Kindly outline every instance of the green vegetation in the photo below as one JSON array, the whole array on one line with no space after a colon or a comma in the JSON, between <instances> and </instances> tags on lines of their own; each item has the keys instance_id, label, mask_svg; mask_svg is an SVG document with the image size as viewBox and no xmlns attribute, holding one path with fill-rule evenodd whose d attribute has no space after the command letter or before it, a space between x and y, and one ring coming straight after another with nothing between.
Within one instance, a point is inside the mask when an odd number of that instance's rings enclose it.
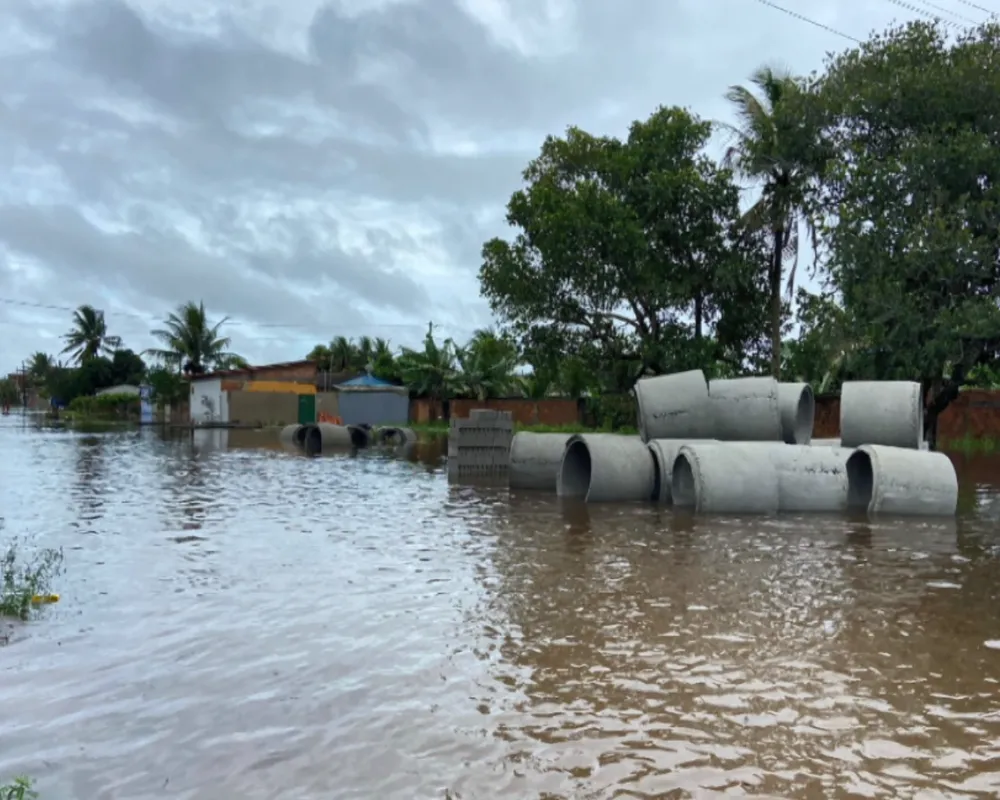
<instances>
[{"instance_id":1,"label":"green vegetation","mask_svg":"<svg viewBox=\"0 0 1000 800\"><path fill-rule=\"evenodd\" d=\"M637 429L626 426L615 428L611 426L593 427L580 424L576 425L553 426L545 425L524 425L517 423L514 430L518 432L522 431L540 433L580 433L613 432L624 434L637 434ZM418 434L439 435L446 435L449 430L449 423L445 421L423 424L413 423L409 426Z\"/></svg>"},{"instance_id":2,"label":"green vegetation","mask_svg":"<svg viewBox=\"0 0 1000 800\"><path fill-rule=\"evenodd\" d=\"M133 419L137 418L140 410L140 401L137 395L125 393L108 393L103 395L93 396L80 396L74 399L67 408L71 412L85 418L114 420Z\"/></svg>"},{"instance_id":3,"label":"green vegetation","mask_svg":"<svg viewBox=\"0 0 1000 800\"><path fill-rule=\"evenodd\" d=\"M945 440L938 443L941 450L967 455L1000 453L1000 439L993 437L984 437L980 438L970 437L966 438Z\"/></svg>"},{"instance_id":4,"label":"green vegetation","mask_svg":"<svg viewBox=\"0 0 1000 800\"><path fill-rule=\"evenodd\" d=\"M221 336L220 331L229 318L224 318L214 325L209 324L203 303L188 302L169 314L162 328L151 331L152 335L162 343L163 348L146 350L146 354L188 375L200 375L211 369L225 369L244 368L248 366L244 359L228 351L231 341L228 337Z\"/></svg>"},{"instance_id":5,"label":"green vegetation","mask_svg":"<svg viewBox=\"0 0 1000 800\"><path fill-rule=\"evenodd\" d=\"M37 800L39 794L33 790L34 781L27 777L21 776L15 778L9 783L0 786L0 800Z\"/></svg>"},{"instance_id":6,"label":"green vegetation","mask_svg":"<svg viewBox=\"0 0 1000 800\"><path fill-rule=\"evenodd\" d=\"M0 562L0 616L26 620L45 603L35 602L37 598L44 599L51 594L51 581L61 573L63 555L61 550L44 549L35 554L31 561L24 561L17 540L9 542Z\"/></svg>"}]
</instances>

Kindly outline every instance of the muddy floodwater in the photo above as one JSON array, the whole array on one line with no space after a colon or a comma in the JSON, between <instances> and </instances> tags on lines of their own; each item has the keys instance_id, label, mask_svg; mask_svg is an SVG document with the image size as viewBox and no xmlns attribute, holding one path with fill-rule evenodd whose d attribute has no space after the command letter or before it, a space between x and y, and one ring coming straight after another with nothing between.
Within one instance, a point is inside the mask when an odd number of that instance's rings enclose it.
<instances>
[{"instance_id":1,"label":"muddy floodwater","mask_svg":"<svg viewBox=\"0 0 1000 800\"><path fill-rule=\"evenodd\" d=\"M366 456L307 459L276 448L273 434L216 431L171 438L153 430L89 434L40 429L13 416L0 421L0 512L9 535L66 552L59 602L32 624L14 627L0 653L0 782L22 773L35 776L42 800L266 800L352 800L777 797L782 798L969 798L1000 796L1000 460L960 459L962 517L956 521L865 521L836 518L692 519L645 506L571 507L549 497L449 485L434 443L405 458Z\"/></svg>"}]
</instances>

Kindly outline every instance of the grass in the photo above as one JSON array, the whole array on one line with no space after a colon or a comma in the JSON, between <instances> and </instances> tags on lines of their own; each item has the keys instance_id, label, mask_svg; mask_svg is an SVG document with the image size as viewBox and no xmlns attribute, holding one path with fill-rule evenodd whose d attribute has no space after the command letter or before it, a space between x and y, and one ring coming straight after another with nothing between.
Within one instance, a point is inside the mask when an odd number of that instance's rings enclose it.
<instances>
[{"instance_id":1,"label":"grass","mask_svg":"<svg viewBox=\"0 0 1000 800\"><path fill-rule=\"evenodd\" d=\"M940 449L944 451L953 452L969 455L974 454L1000 454L1000 439L993 437L978 437L967 436L957 439L948 439L941 442Z\"/></svg>"},{"instance_id":2,"label":"grass","mask_svg":"<svg viewBox=\"0 0 1000 800\"><path fill-rule=\"evenodd\" d=\"M638 432L633 428L621 428L613 431L610 427L600 428L589 427L579 424L554 426L548 425L525 425L515 422L515 431L520 432L576 434L577 433L616 433L624 435L633 435ZM447 434L450 426L448 421L439 421L431 423L410 423L409 427L417 433L436 434Z\"/></svg>"},{"instance_id":3,"label":"grass","mask_svg":"<svg viewBox=\"0 0 1000 800\"><path fill-rule=\"evenodd\" d=\"M14 778L12 782L0 786L0 800L34 800L39 797L38 793L32 789L34 782L28 777L21 776Z\"/></svg>"},{"instance_id":4,"label":"grass","mask_svg":"<svg viewBox=\"0 0 1000 800\"><path fill-rule=\"evenodd\" d=\"M51 581L61 572L63 555L61 550L44 549L35 554L31 560L26 562L21 556L17 540L10 542L0 561L0 617L14 618L27 620L45 604L35 599L51 597ZM0 792L0 800L5 800L5 796Z\"/></svg>"}]
</instances>

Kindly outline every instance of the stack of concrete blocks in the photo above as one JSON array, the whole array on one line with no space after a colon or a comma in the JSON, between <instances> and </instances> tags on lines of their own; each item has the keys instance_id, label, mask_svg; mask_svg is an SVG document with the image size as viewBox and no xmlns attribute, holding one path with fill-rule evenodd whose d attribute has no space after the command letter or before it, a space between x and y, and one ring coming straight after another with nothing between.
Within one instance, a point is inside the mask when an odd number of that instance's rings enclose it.
<instances>
[{"instance_id":1,"label":"stack of concrete blocks","mask_svg":"<svg viewBox=\"0 0 1000 800\"><path fill-rule=\"evenodd\" d=\"M510 453L514 432L514 426L510 412L491 410L472 410L468 419L451 418L448 447L448 474L451 479L465 478L485 480L507 480L510 463Z\"/></svg>"}]
</instances>

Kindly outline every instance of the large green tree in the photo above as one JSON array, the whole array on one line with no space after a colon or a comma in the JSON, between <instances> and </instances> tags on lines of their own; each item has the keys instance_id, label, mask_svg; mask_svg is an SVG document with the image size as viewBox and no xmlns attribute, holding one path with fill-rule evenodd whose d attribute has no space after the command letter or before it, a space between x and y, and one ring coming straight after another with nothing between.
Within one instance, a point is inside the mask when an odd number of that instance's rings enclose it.
<instances>
[{"instance_id":1,"label":"large green tree","mask_svg":"<svg viewBox=\"0 0 1000 800\"><path fill-rule=\"evenodd\" d=\"M803 143L824 175L814 200L813 212L824 225L828 274L842 296L852 341L866 343L855 359L867 359L867 372L875 377L920 380L925 388L927 438L933 441L937 416L953 400L974 369L997 359L1000 337L1000 27L988 24L953 39L933 25L916 23L875 36L857 48L833 57L799 108L791 107L787 125L803 133Z\"/></svg>"},{"instance_id":2,"label":"large green tree","mask_svg":"<svg viewBox=\"0 0 1000 800\"><path fill-rule=\"evenodd\" d=\"M744 216L744 223L755 230L766 231L769 237L769 261L766 273L766 283L769 296L769 327L771 342L771 371L775 378L780 378L782 333L785 315L782 286L790 297L794 286L799 244L798 232L806 194L812 174L806 161L797 157L793 138L787 135L781 120L782 105L793 102L802 91L801 84L789 74L766 66L758 69L751 77L752 88L740 85L731 86L726 96L736 112L738 124L730 127L736 139L726 152L725 163L733 167L740 176L753 182L760 190L760 196Z\"/></svg>"},{"instance_id":3,"label":"large green tree","mask_svg":"<svg viewBox=\"0 0 1000 800\"><path fill-rule=\"evenodd\" d=\"M69 354L75 363L79 364L103 354L111 354L122 345L120 337L109 335L104 313L89 305L82 305L74 312L72 327L63 337L66 343L62 352Z\"/></svg>"},{"instance_id":4,"label":"large green tree","mask_svg":"<svg viewBox=\"0 0 1000 800\"><path fill-rule=\"evenodd\" d=\"M497 238L485 243L480 278L482 292L504 324L523 341L526 351L537 350L542 342L549 350L583 359L596 374L606 375L605 388L627 390L642 373L697 366L722 355L741 363L762 336L761 317L751 312L763 306L755 282L760 270L756 243L737 229L739 192L730 173L703 154L712 126L679 108L660 108L647 120L634 122L625 141L570 128L564 138L549 137L523 174L527 185L512 195L507 207L507 221L518 230L512 242ZM725 326L723 319L730 311L742 324ZM532 363L545 360L533 355Z\"/></svg>"},{"instance_id":5,"label":"large green tree","mask_svg":"<svg viewBox=\"0 0 1000 800\"><path fill-rule=\"evenodd\" d=\"M161 342L162 347L146 350L147 354L173 367L180 367L184 373L196 375L229 362L235 357L228 349L231 344L230 338L221 335L221 328L229 319L225 318L213 325L209 323L203 303L187 302L166 317L163 328L151 331L151 335Z\"/></svg>"}]
</instances>

